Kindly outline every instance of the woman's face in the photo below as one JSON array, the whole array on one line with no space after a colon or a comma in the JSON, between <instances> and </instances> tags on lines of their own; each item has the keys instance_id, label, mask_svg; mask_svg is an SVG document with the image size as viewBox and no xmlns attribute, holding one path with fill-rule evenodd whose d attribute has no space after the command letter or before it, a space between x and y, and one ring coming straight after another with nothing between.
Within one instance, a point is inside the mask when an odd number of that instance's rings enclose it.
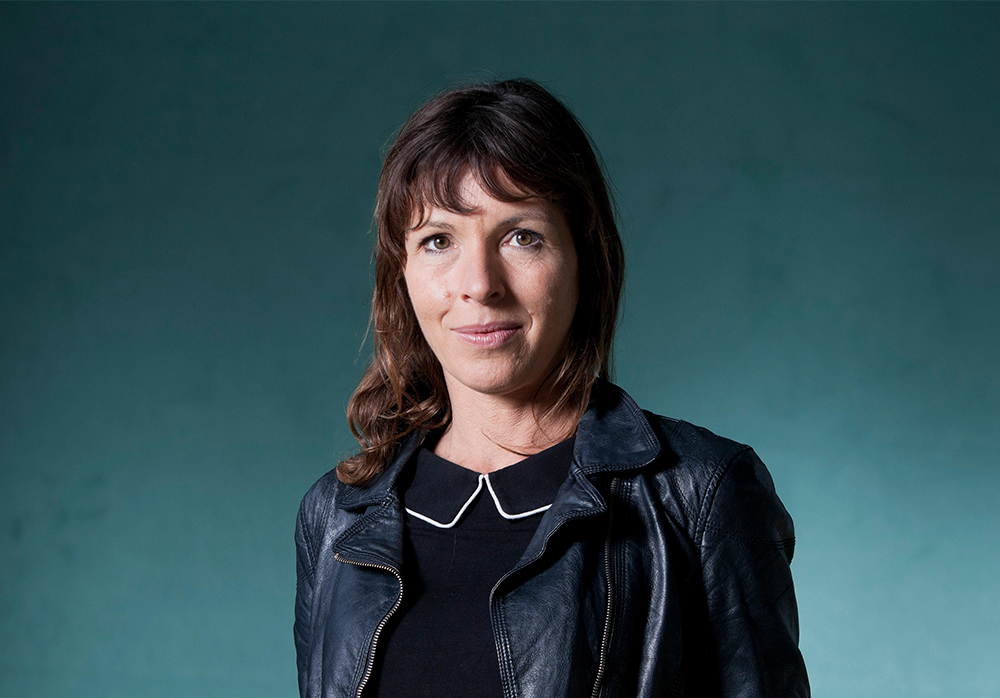
<instances>
[{"instance_id":1,"label":"woman's face","mask_svg":"<svg viewBox=\"0 0 1000 698\"><path fill-rule=\"evenodd\" d=\"M509 204L492 198L469 173L460 184L464 202L474 209L468 216L437 208L430 208L423 222L407 233L404 280L423 335L442 366L450 395L463 390L528 400L564 354L579 295L578 264L571 232L562 211L555 204L535 198Z\"/></svg>"}]
</instances>

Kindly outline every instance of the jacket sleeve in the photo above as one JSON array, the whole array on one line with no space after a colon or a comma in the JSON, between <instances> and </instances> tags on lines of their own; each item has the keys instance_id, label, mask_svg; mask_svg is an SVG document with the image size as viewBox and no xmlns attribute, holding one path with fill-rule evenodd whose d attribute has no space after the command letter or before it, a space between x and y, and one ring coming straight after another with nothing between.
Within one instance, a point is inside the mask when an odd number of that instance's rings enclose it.
<instances>
[{"instance_id":1,"label":"jacket sleeve","mask_svg":"<svg viewBox=\"0 0 1000 698\"><path fill-rule=\"evenodd\" d=\"M307 519L310 507L309 501L310 497L306 495L299 508L295 529L296 563L297 578L293 630L296 655L299 691L302 698L307 696L309 658L312 645L311 615L314 586L316 552L313 546L315 536Z\"/></svg>"},{"instance_id":2,"label":"jacket sleeve","mask_svg":"<svg viewBox=\"0 0 1000 698\"><path fill-rule=\"evenodd\" d=\"M724 698L808 698L809 688L804 663L798 648L798 618L790 568L794 544L792 520L777 496L768 470L751 449L743 448L717 471L702 507L700 546L703 582L708 608L711 638L715 650L721 694Z\"/></svg>"}]
</instances>

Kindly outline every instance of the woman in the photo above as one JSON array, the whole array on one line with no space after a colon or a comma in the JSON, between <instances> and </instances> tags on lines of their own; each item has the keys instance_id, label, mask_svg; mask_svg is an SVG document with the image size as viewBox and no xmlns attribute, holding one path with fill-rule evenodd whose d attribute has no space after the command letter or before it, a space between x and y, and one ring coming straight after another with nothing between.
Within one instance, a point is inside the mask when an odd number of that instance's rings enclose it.
<instances>
[{"instance_id":1,"label":"woman","mask_svg":"<svg viewBox=\"0 0 1000 698\"><path fill-rule=\"evenodd\" d=\"M409 118L385 159L376 202L376 280L372 311L375 357L348 406L349 423L363 448L317 482L302 501L296 528L298 572L295 630L301 696L526 696L808 696L809 690L797 642L797 617L789 567L793 544L792 522L776 496L768 472L752 450L686 423L645 413L621 390L607 381L623 274L622 249L606 184L586 134L564 105L532 81L512 80L452 90L434 98Z\"/></svg>"}]
</instances>

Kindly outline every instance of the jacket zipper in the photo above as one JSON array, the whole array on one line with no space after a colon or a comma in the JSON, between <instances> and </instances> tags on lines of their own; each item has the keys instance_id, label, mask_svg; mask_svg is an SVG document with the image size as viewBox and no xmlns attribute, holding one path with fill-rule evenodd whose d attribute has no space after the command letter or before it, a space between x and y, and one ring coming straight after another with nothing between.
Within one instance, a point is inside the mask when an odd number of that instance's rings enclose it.
<instances>
[{"instance_id":1,"label":"jacket zipper","mask_svg":"<svg viewBox=\"0 0 1000 698\"><path fill-rule=\"evenodd\" d=\"M502 649L503 639L496 631L499 626L498 617L494 610L493 602L496 591L508 578L536 561L541 557L556 529L552 529L547 535L542 545L542 552L523 565L519 565L502 576L496 583L491 590L489 597L491 623L494 629L494 635L501 675L501 683L505 698L516 698L512 688L508 691L508 683L513 687L513 683L508 675L509 671L507 667L509 660Z\"/></svg>"},{"instance_id":2,"label":"jacket zipper","mask_svg":"<svg viewBox=\"0 0 1000 698\"><path fill-rule=\"evenodd\" d=\"M605 673L612 618L612 610L614 599L614 586L612 577L611 560L612 528L614 505L614 497L618 478L613 478L610 485L608 503L608 521L605 542L605 569L607 589L607 609L600 649L598 670L592 693L592 698L598 698Z\"/></svg>"},{"instance_id":3,"label":"jacket zipper","mask_svg":"<svg viewBox=\"0 0 1000 698\"><path fill-rule=\"evenodd\" d=\"M610 557L611 539L611 525L613 516L614 496L618 478L612 478L609 490L608 512L608 523L605 541L605 569L608 591L607 609L600 650L598 671L593 690L592 697L597 698L605 670L610 633L612 606L614 596ZM498 624L492 601L496 591L506 579L538 559L537 557L524 565L516 567L502 577L494 586L490 594L490 616L495 628ZM505 674L507 659L501 648L501 637L495 636L504 694L508 695L507 686L508 678ZM556 531L549 532L543 545L543 551L547 546L548 540Z\"/></svg>"},{"instance_id":4,"label":"jacket zipper","mask_svg":"<svg viewBox=\"0 0 1000 698\"><path fill-rule=\"evenodd\" d=\"M361 698L362 691L370 678L373 668L375 657L376 645L380 634L390 618L399 607L401 603L403 591L403 583L400 573L391 567L374 563L362 562L347 559L340 557L339 553L335 553L334 559L341 562L388 571L396 577L399 583L399 591L394 605L383 618L377 627L373 636L369 650L366 668L356 694L357 698Z\"/></svg>"}]
</instances>

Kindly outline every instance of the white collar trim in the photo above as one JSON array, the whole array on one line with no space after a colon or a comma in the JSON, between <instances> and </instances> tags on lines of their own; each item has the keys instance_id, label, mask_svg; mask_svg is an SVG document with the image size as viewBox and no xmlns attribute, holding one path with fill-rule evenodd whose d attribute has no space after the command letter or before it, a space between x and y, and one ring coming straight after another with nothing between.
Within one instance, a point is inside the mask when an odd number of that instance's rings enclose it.
<instances>
[{"instance_id":1,"label":"white collar trim","mask_svg":"<svg viewBox=\"0 0 1000 698\"><path fill-rule=\"evenodd\" d=\"M470 496L462 506L452 521L445 523L440 522L406 507L406 512L415 517L438 528L447 529L455 527L465 512L472 504L483 488L484 482L500 516L508 520L514 520L523 518L546 511L552 505L550 504L523 513L509 513L504 510L494 490L488 474L479 474L477 486Z\"/></svg>"}]
</instances>

